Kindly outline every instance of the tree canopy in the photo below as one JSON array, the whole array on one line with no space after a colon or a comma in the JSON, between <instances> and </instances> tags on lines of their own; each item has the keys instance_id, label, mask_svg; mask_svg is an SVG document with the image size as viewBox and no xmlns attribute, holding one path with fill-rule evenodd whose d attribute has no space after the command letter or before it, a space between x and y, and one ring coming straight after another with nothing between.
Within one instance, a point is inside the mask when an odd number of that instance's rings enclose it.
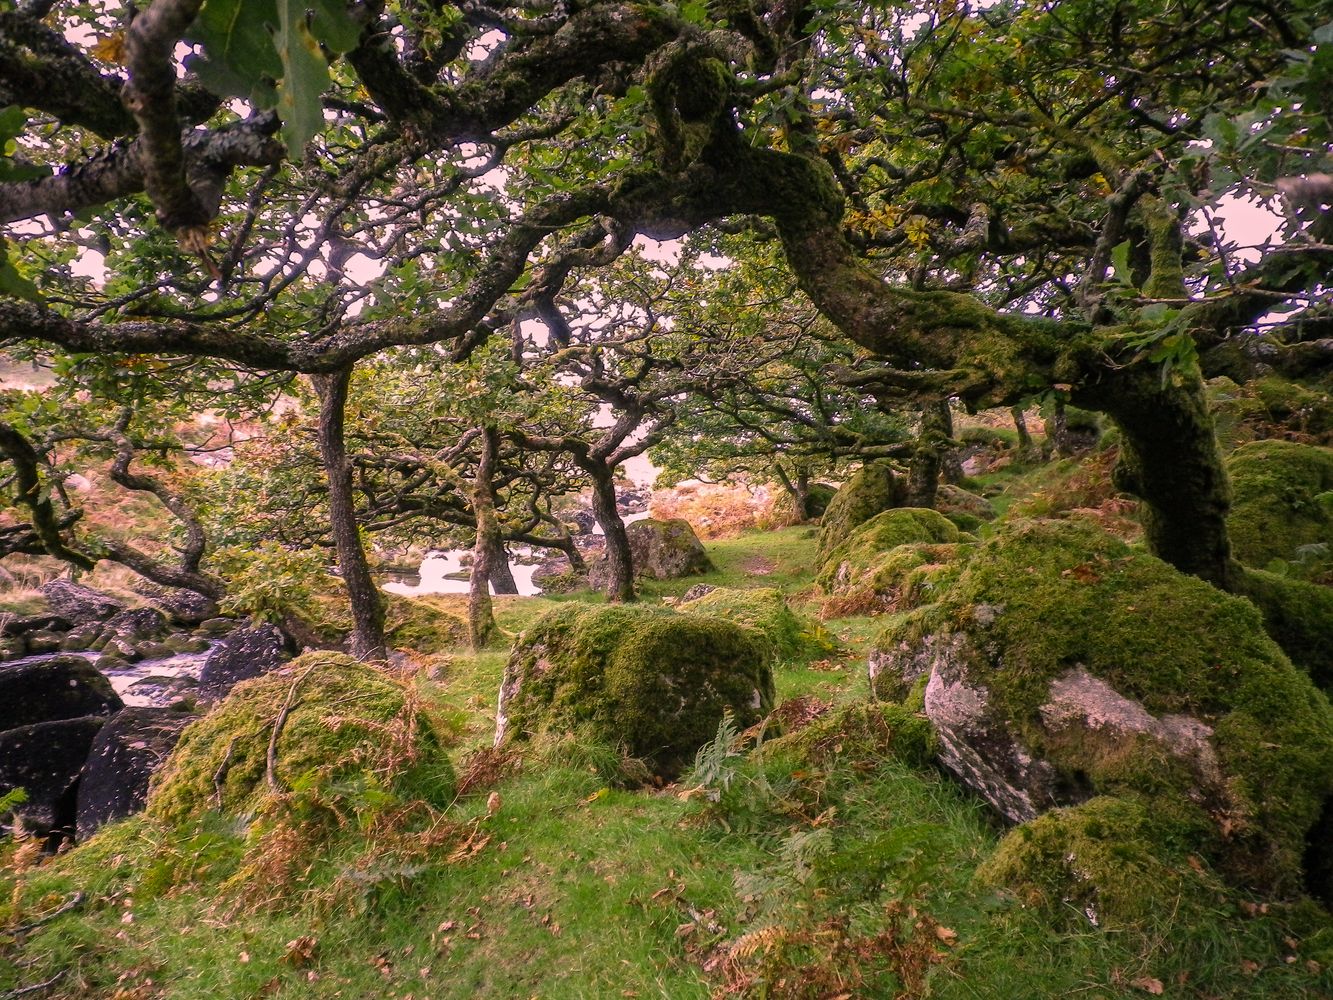
<instances>
[{"instance_id":1,"label":"tree canopy","mask_svg":"<svg viewBox=\"0 0 1333 1000\"><path fill-rule=\"evenodd\" d=\"M842 410L829 452L856 447L853 413L886 403L1007 405L1038 396L1108 413L1123 435L1118 483L1141 497L1148 544L1166 561L1228 589L1245 589L1227 536L1228 483L1202 395L1205 372L1326 380L1333 355L1329 308L1333 15L1324 2L1021 2L782 0L524 2L157 0L145 9L30 0L0 4L0 340L75 371L100 366L117 393L168 366L203 386L311 374L324 405L341 413L356 362L436 366L442 395L471 398L459 366L486 344L508 344L516 367L582 358L584 373L552 376L598 383L623 414L633 365L668 356L682 378L639 416L692 388L724 395L740 384L721 367L680 362L744 312L758 317L740 349L750 397L730 410L779 406L762 376L771 358L791 385L817 366ZM21 522L7 530L15 548L79 555L71 514L40 480L49 447L10 416L0 437ZM694 293L670 327L652 325L631 255L646 240L686 240L685 262L698 279L660 272ZM707 266L754 260L750 297L708 279ZM1244 236L1227 219L1250 202L1274 212L1273 235ZM322 452L330 473L348 474L346 448ZM622 337L611 364L588 340ZM805 423L811 396L784 417ZM533 393L523 374L503 394ZM498 433L512 416L479 419ZM638 322L643 351L623 331ZM553 440L538 427L527 446Z\"/></svg>"}]
</instances>

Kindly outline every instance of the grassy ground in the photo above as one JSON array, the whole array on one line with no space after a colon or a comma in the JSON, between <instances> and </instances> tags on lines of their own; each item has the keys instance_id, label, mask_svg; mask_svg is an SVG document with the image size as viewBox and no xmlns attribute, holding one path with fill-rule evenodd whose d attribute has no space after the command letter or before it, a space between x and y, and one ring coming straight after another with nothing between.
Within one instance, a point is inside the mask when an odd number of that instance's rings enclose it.
<instances>
[{"instance_id":1,"label":"grassy ground","mask_svg":"<svg viewBox=\"0 0 1333 1000\"><path fill-rule=\"evenodd\" d=\"M928 764L923 726L908 708L866 706L865 648L877 625L867 617L822 622L839 644L832 655L777 667L779 700L808 696L832 707L813 724L754 756L735 734L721 733L698 776L664 788L625 789L616 751L561 741L538 747L521 759L488 753L505 649L472 654L462 649L422 661L411 681L453 742L450 753L465 785L449 809L406 812L398 823L379 802L314 839L276 835L286 827L213 820L196 830L166 829L140 817L115 825L66 855L43 860L12 843L0 853L0 998L54 978L49 987L23 996L147 998L369 997L406 998L851 997L1333 998L1333 922L1313 904L1268 905L1229 891L1185 918L1169 898L1142 926L1100 929L1075 907L1037 908L981 888L975 876L1002 836L979 804ZM817 615L811 529L793 528L707 543L717 569L703 578L643 586L645 601L677 597L690 583L779 587L799 611ZM558 602L589 597L497 599L498 623L513 634ZM76 908L44 920L80 892Z\"/></svg>"}]
</instances>

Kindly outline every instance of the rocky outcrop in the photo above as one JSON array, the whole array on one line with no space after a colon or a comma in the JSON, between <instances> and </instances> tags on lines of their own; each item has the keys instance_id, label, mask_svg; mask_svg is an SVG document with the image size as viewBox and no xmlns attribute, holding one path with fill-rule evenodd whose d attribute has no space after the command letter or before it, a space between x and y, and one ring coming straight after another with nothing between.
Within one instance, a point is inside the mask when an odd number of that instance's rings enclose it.
<instances>
[{"instance_id":1,"label":"rocky outcrop","mask_svg":"<svg viewBox=\"0 0 1333 1000\"><path fill-rule=\"evenodd\" d=\"M649 518L627 525L627 531L635 577L650 579L674 579L710 571L713 567L702 544L688 522L683 519L660 520ZM594 589L600 589L605 583L606 564L604 558L593 562L589 570L589 580Z\"/></svg>"},{"instance_id":2,"label":"rocky outcrop","mask_svg":"<svg viewBox=\"0 0 1333 1000\"><path fill-rule=\"evenodd\" d=\"M914 688L938 736L940 762L1011 822L1026 822L1055 807L1077 805L1098 796L1138 796L1152 801L1149 808L1174 817L1183 831L1235 881L1267 891L1288 891L1300 884L1302 865L1318 862L1305 841L1333 794L1333 714L1326 700L1265 634L1257 610L1084 523L1019 520L979 547L937 602L891 618L872 658L872 685L882 693Z\"/></svg>"},{"instance_id":3,"label":"rocky outcrop","mask_svg":"<svg viewBox=\"0 0 1333 1000\"><path fill-rule=\"evenodd\" d=\"M166 708L125 708L107 721L92 742L78 787L76 806L77 837L84 840L106 823L140 811L146 802L150 778L162 765L184 729L197 715Z\"/></svg>"},{"instance_id":4,"label":"rocky outcrop","mask_svg":"<svg viewBox=\"0 0 1333 1000\"><path fill-rule=\"evenodd\" d=\"M205 662L200 678L200 691L203 696L213 699L223 698L238 681L260 676L280 666L290 658L288 642L282 631L271 623L233 631L214 648Z\"/></svg>"},{"instance_id":5,"label":"rocky outcrop","mask_svg":"<svg viewBox=\"0 0 1333 1000\"><path fill-rule=\"evenodd\" d=\"M837 492L830 501L822 517L818 549L821 564L831 551L846 540L855 528L882 512L902 505L906 498L906 485L885 463L874 463L865 466L854 474Z\"/></svg>"},{"instance_id":6,"label":"rocky outcrop","mask_svg":"<svg viewBox=\"0 0 1333 1000\"><path fill-rule=\"evenodd\" d=\"M85 716L108 716L124 706L107 680L86 659L77 656L59 655L40 660L11 664L0 664L0 732L39 723Z\"/></svg>"},{"instance_id":7,"label":"rocky outcrop","mask_svg":"<svg viewBox=\"0 0 1333 1000\"><path fill-rule=\"evenodd\" d=\"M82 768L94 739L107 720L105 716L97 715L37 723L0 732L0 797L19 787L26 793L26 800L14 810L28 828L43 835L58 839L63 835L73 836L76 817L77 788Z\"/></svg>"},{"instance_id":8,"label":"rocky outcrop","mask_svg":"<svg viewBox=\"0 0 1333 1000\"><path fill-rule=\"evenodd\" d=\"M124 610L123 604L100 591L64 580L55 580L44 585L41 590L47 601L51 612L75 623L105 620Z\"/></svg>"}]
</instances>

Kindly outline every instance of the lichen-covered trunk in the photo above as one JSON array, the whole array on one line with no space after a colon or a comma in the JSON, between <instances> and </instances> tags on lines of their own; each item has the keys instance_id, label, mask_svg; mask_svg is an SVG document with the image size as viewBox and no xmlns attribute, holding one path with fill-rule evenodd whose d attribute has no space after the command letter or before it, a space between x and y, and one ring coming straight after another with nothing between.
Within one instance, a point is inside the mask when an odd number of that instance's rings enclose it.
<instances>
[{"instance_id":1,"label":"lichen-covered trunk","mask_svg":"<svg viewBox=\"0 0 1333 1000\"><path fill-rule=\"evenodd\" d=\"M952 422L947 402L933 402L923 406L918 437L908 466L906 506L934 509L945 456L951 446Z\"/></svg>"},{"instance_id":2,"label":"lichen-covered trunk","mask_svg":"<svg viewBox=\"0 0 1333 1000\"><path fill-rule=\"evenodd\" d=\"M595 517L605 536L606 581L604 591L609 601L628 602L635 600L632 559L626 527L617 509L613 473L603 467L589 470L593 483L592 509Z\"/></svg>"},{"instance_id":3,"label":"lichen-covered trunk","mask_svg":"<svg viewBox=\"0 0 1333 1000\"><path fill-rule=\"evenodd\" d=\"M493 426L482 429L480 458L473 486L472 502L476 523L476 531L472 565L469 579L468 624L469 642L474 650L482 649L494 638L498 630L494 618L490 590L490 584L499 552L503 552L503 546L499 536L499 524L495 509L492 479L498 450L498 434Z\"/></svg>"},{"instance_id":4,"label":"lichen-covered trunk","mask_svg":"<svg viewBox=\"0 0 1333 1000\"><path fill-rule=\"evenodd\" d=\"M1140 498L1145 538L1151 552L1182 571L1202 578L1225 590L1234 590L1238 582L1225 520L1230 506L1230 485L1199 375L1178 372L1164 383L1157 366L1128 368L1086 392L1087 402L1109 415L1122 432L1120 461L1115 471L1116 486ZM1074 401L1085 406L1082 395Z\"/></svg>"},{"instance_id":5,"label":"lichen-covered trunk","mask_svg":"<svg viewBox=\"0 0 1333 1000\"><path fill-rule=\"evenodd\" d=\"M1057 400L1053 406L1051 416L1045 421L1045 430L1048 442L1054 455L1061 457L1068 457L1074 454L1075 450L1070 439L1064 402Z\"/></svg>"},{"instance_id":6,"label":"lichen-covered trunk","mask_svg":"<svg viewBox=\"0 0 1333 1000\"><path fill-rule=\"evenodd\" d=\"M310 376L320 402L318 444L329 487L329 518L338 563L348 595L353 624L350 646L351 655L361 660L384 659L386 655L383 601L373 579L358 528L353 499L352 470L347 457L344 433L345 409L352 370L350 365L331 373Z\"/></svg>"},{"instance_id":7,"label":"lichen-covered trunk","mask_svg":"<svg viewBox=\"0 0 1333 1000\"><path fill-rule=\"evenodd\" d=\"M1023 406L1019 404L1011 407L1010 411L1018 437L1018 446L1020 455L1027 459L1034 451L1034 443L1029 431Z\"/></svg>"}]
</instances>

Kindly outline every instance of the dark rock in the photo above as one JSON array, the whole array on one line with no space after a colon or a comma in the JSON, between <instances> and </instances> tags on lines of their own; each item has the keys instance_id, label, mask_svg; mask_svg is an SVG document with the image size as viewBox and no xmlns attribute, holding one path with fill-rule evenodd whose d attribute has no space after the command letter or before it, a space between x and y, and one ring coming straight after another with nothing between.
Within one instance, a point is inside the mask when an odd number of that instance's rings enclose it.
<instances>
[{"instance_id":1,"label":"dark rock","mask_svg":"<svg viewBox=\"0 0 1333 1000\"><path fill-rule=\"evenodd\" d=\"M53 613L74 622L103 621L124 610L124 605L100 591L64 580L55 580L44 585L41 589Z\"/></svg>"},{"instance_id":2,"label":"dark rock","mask_svg":"<svg viewBox=\"0 0 1333 1000\"><path fill-rule=\"evenodd\" d=\"M153 596L154 602L162 609L173 623L184 626L196 626L217 614L217 602L204 595L188 590L174 590Z\"/></svg>"},{"instance_id":3,"label":"dark rock","mask_svg":"<svg viewBox=\"0 0 1333 1000\"><path fill-rule=\"evenodd\" d=\"M532 572L532 583L545 594L566 593L587 584L587 574L574 569L568 557L561 555L545 561Z\"/></svg>"},{"instance_id":4,"label":"dark rock","mask_svg":"<svg viewBox=\"0 0 1333 1000\"><path fill-rule=\"evenodd\" d=\"M124 706L107 681L83 656L57 655L45 659L16 664L0 665L0 732L32 724L91 715L110 715Z\"/></svg>"},{"instance_id":5,"label":"dark rock","mask_svg":"<svg viewBox=\"0 0 1333 1000\"><path fill-rule=\"evenodd\" d=\"M12 637L0 639L0 662L21 658L27 655L26 643L22 637Z\"/></svg>"},{"instance_id":6,"label":"dark rock","mask_svg":"<svg viewBox=\"0 0 1333 1000\"><path fill-rule=\"evenodd\" d=\"M163 612L154 608L139 608L119 613L105 623L103 634L111 636L132 644L145 640L158 638L167 631L167 622Z\"/></svg>"},{"instance_id":7,"label":"dark rock","mask_svg":"<svg viewBox=\"0 0 1333 1000\"><path fill-rule=\"evenodd\" d=\"M216 646L205 663L200 679L202 693L209 698L222 698L239 681L264 674L283 664L290 657L286 638L280 629L270 623L234 631Z\"/></svg>"},{"instance_id":8,"label":"dark rock","mask_svg":"<svg viewBox=\"0 0 1333 1000\"><path fill-rule=\"evenodd\" d=\"M107 822L138 812L146 802L150 777L163 763L184 729L198 715L166 708L131 708L124 709L108 720L92 742L77 791L77 837L82 841Z\"/></svg>"},{"instance_id":9,"label":"dark rock","mask_svg":"<svg viewBox=\"0 0 1333 1000\"><path fill-rule=\"evenodd\" d=\"M216 638L225 636L239 628L240 623L234 619L219 617L204 620L196 628L196 634L207 637Z\"/></svg>"},{"instance_id":10,"label":"dark rock","mask_svg":"<svg viewBox=\"0 0 1333 1000\"><path fill-rule=\"evenodd\" d=\"M20 636L38 630L44 630L54 632L67 632L72 626L71 622L67 619L55 614L37 614L10 618L0 622L0 636L9 637Z\"/></svg>"},{"instance_id":11,"label":"dark rock","mask_svg":"<svg viewBox=\"0 0 1333 1000\"><path fill-rule=\"evenodd\" d=\"M105 716L99 715L37 723L0 732L0 797L18 787L24 789L28 799L14 810L29 828L44 835L66 832L72 834L76 819L78 780L93 740L107 721Z\"/></svg>"},{"instance_id":12,"label":"dark rock","mask_svg":"<svg viewBox=\"0 0 1333 1000\"><path fill-rule=\"evenodd\" d=\"M62 638L59 634L43 629L39 629L28 633L24 638L29 654L40 654L57 652L61 649Z\"/></svg>"},{"instance_id":13,"label":"dark rock","mask_svg":"<svg viewBox=\"0 0 1333 1000\"><path fill-rule=\"evenodd\" d=\"M572 526L570 533L581 536L592 534L597 519L590 510L582 509L575 511L567 516L567 520Z\"/></svg>"},{"instance_id":14,"label":"dark rock","mask_svg":"<svg viewBox=\"0 0 1333 1000\"><path fill-rule=\"evenodd\" d=\"M137 643L134 648L137 654L141 659L150 660L165 659L174 655L174 650L166 644L149 640Z\"/></svg>"}]
</instances>

